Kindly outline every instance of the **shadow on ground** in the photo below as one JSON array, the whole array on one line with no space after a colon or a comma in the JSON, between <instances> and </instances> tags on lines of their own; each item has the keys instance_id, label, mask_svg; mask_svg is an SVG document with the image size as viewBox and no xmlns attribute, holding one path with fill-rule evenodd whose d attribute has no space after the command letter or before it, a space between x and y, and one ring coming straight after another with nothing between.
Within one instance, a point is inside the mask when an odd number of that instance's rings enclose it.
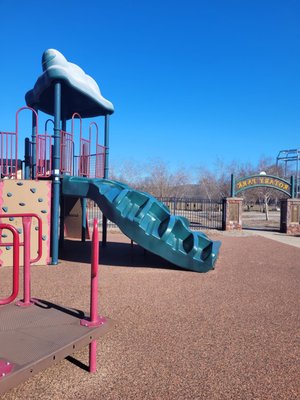
<instances>
[{"instance_id":1,"label":"shadow on ground","mask_svg":"<svg viewBox=\"0 0 300 400\"><path fill-rule=\"evenodd\" d=\"M279 234L280 230L279 227L261 226L256 226L258 227L245 225L243 223L242 229L248 231L263 231L274 232L278 232Z\"/></svg>"},{"instance_id":2,"label":"shadow on ground","mask_svg":"<svg viewBox=\"0 0 300 400\"><path fill-rule=\"evenodd\" d=\"M109 241L105 247L99 246L99 253L100 263L104 265L124 267L153 268L177 270L182 270L182 269L158 256L145 250L137 244L124 243ZM85 263L91 263L91 241L82 242L77 240L65 239L63 247L60 252L60 258L61 260Z\"/></svg>"}]
</instances>

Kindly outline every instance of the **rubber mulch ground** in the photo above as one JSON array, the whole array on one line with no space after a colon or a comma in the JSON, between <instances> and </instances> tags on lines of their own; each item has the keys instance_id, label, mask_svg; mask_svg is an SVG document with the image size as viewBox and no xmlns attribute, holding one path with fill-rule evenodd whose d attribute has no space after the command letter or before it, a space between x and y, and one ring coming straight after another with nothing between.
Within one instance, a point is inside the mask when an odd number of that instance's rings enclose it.
<instances>
[{"instance_id":1,"label":"rubber mulch ground","mask_svg":"<svg viewBox=\"0 0 300 400\"><path fill-rule=\"evenodd\" d=\"M180 270L152 255L146 254L136 244L132 250L129 240L122 235L112 234L107 248L101 250L100 285L100 295L99 304L102 314L114 319L116 325L105 337L98 341L98 370L94 375L73 364L76 360L86 364L88 360L88 349L82 349L74 354L74 359L67 359L38 374L4 395L2 400L23 399L38 400L87 399L123 400L130 399L221 399L262 399L291 400L300 398L299 383L300 372L299 353L299 301L300 249L256 236L230 236L213 234L213 238L223 240L220 254L215 270L202 274ZM66 241L64 259L58 266L38 266L32 268L32 295L66 306L84 310L89 310L89 244ZM8 278L8 268L1 270L1 286Z\"/></svg>"}]
</instances>

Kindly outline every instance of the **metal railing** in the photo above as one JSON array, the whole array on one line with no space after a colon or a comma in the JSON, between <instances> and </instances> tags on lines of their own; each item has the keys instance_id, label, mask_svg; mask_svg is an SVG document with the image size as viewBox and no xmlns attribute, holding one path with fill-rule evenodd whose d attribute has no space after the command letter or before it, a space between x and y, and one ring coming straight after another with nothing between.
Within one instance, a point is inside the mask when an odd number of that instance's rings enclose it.
<instances>
[{"instance_id":1,"label":"metal railing","mask_svg":"<svg viewBox=\"0 0 300 400\"><path fill-rule=\"evenodd\" d=\"M52 137L47 133L47 129L45 126L45 132L40 135L38 128L38 115L36 111L29 107L21 107L16 113L16 127L15 132L10 132L0 131L0 168L1 178L16 179L22 179L22 164L20 160L18 160L18 139L20 128L19 117L20 111L27 110L31 111L33 123L32 129L34 133L31 141L27 138L29 146L26 151L26 143L25 146L25 152L27 151L25 158L25 163L32 171L36 178L49 177L52 173L51 169L52 149Z\"/></svg>"},{"instance_id":2,"label":"metal railing","mask_svg":"<svg viewBox=\"0 0 300 400\"><path fill-rule=\"evenodd\" d=\"M98 125L94 122L89 123L89 131L88 138L83 138L82 125L82 121L81 117L78 113L74 113L72 117L72 123L71 132L61 131L61 149L60 153L61 163L60 167L61 173L66 174L84 177L95 178L103 178L104 174L105 154L105 147L98 144ZM79 119L79 155L75 155L74 150L74 141L75 119ZM94 136L95 153L92 153L92 140Z\"/></svg>"},{"instance_id":3,"label":"metal railing","mask_svg":"<svg viewBox=\"0 0 300 400\"><path fill-rule=\"evenodd\" d=\"M25 157L25 178L49 178L52 174L52 135L48 134L47 129L48 122L54 122L50 119L46 120L44 133L39 133L38 122L38 115L36 111L29 107L21 107L16 114L16 128L15 132L10 132L0 131L0 178L22 179L22 164L18 159L19 113L24 110L28 110L32 112L32 138L27 140L28 146ZM64 174L95 178L103 178L105 165L105 147L98 143L98 126L94 121L89 124L88 138L83 137L81 116L75 112L72 117L72 123L71 132L60 130L60 173ZM79 119L79 156L75 155L74 130L75 132L75 119Z\"/></svg>"},{"instance_id":4,"label":"metal railing","mask_svg":"<svg viewBox=\"0 0 300 400\"><path fill-rule=\"evenodd\" d=\"M46 177L50 177L52 173L52 137L46 133L37 135L37 146L36 153L37 151L36 168L36 177L39 178Z\"/></svg>"},{"instance_id":5,"label":"metal railing","mask_svg":"<svg viewBox=\"0 0 300 400\"><path fill-rule=\"evenodd\" d=\"M190 228L194 230L203 229L222 229L222 222L223 204L222 200L214 200L194 198L189 198L181 197L183 198L169 197L162 197L162 198L157 199L165 204L173 215L182 216L186 218L190 221Z\"/></svg>"},{"instance_id":6,"label":"metal railing","mask_svg":"<svg viewBox=\"0 0 300 400\"><path fill-rule=\"evenodd\" d=\"M36 142L36 178L43 178L50 177L52 173L52 135L48 134L47 127L50 121L54 126L54 122L50 119L48 119L45 124L45 131L42 135L37 131Z\"/></svg>"},{"instance_id":7,"label":"metal railing","mask_svg":"<svg viewBox=\"0 0 300 400\"><path fill-rule=\"evenodd\" d=\"M16 304L23 307L26 307L32 305L31 298L31 287L30 268L30 264L38 262L42 255L42 220L37 214L31 213L26 213L22 214L0 214L0 220L7 218L22 218L23 232L23 241L21 242L19 237L19 233L15 227L9 224L0 223L0 247L6 246L7 247L13 246L13 290L11 296L0 300L0 305L10 304L17 296L19 289L19 257L20 247L24 246L23 255L24 264L23 285L23 299ZM37 256L32 259L30 258L31 240L31 226L32 218L36 218L38 222L38 245ZM7 229L11 231L13 235L13 242L2 242L2 229Z\"/></svg>"},{"instance_id":8,"label":"metal railing","mask_svg":"<svg viewBox=\"0 0 300 400\"><path fill-rule=\"evenodd\" d=\"M96 202L92 201L93 200L88 200L87 205L87 215L88 227L90 231L92 228L93 221L95 218L98 222L98 225L100 230L102 229L103 215L102 211L101 211ZM110 229L118 229L118 226L109 220L107 220L107 228Z\"/></svg>"},{"instance_id":9,"label":"metal railing","mask_svg":"<svg viewBox=\"0 0 300 400\"><path fill-rule=\"evenodd\" d=\"M19 290L19 235L17 229L13 226L9 224L2 224L1 222L0 227L0 232L2 237L2 231L4 230L8 230L12 233L13 237L13 244L12 242L13 250L13 274L12 291L10 296L0 299L0 305L5 305L10 303L15 300L18 294ZM7 246L7 244L0 243L0 247L5 246Z\"/></svg>"},{"instance_id":10,"label":"metal railing","mask_svg":"<svg viewBox=\"0 0 300 400\"><path fill-rule=\"evenodd\" d=\"M104 172L105 154L104 149L101 153L88 155L76 156L74 158L73 171L75 176L79 176L93 178L104 178Z\"/></svg>"},{"instance_id":11,"label":"metal railing","mask_svg":"<svg viewBox=\"0 0 300 400\"><path fill-rule=\"evenodd\" d=\"M169 209L171 214L184 217L188 219L190 223L190 229L194 230L209 229L213 229L222 230L222 224L223 204L222 200L214 200L191 198L185 198L166 197L157 199L165 204ZM87 212L88 221L90 227L94 218L97 218L99 226L101 226L103 214L95 202L91 201L88 201ZM108 220L107 223L108 229L112 229L119 228L114 223Z\"/></svg>"},{"instance_id":12,"label":"metal railing","mask_svg":"<svg viewBox=\"0 0 300 400\"><path fill-rule=\"evenodd\" d=\"M61 173L71 175L73 174L73 164L74 146L73 133L65 132L66 131L61 131L60 152L60 167Z\"/></svg>"},{"instance_id":13,"label":"metal railing","mask_svg":"<svg viewBox=\"0 0 300 400\"><path fill-rule=\"evenodd\" d=\"M0 132L0 168L1 178L17 178L18 166L17 138L17 132Z\"/></svg>"}]
</instances>

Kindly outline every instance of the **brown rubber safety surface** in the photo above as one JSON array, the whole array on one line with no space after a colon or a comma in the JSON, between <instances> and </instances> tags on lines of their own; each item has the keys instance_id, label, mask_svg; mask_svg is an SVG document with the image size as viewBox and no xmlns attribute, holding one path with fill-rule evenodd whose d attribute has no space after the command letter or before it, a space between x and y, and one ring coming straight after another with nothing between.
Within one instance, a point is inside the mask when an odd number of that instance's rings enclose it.
<instances>
[{"instance_id":1,"label":"brown rubber safety surface","mask_svg":"<svg viewBox=\"0 0 300 400\"><path fill-rule=\"evenodd\" d=\"M253 235L236 235L210 232L209 237L223 241L215 271L203 274L181 270L148 253L135 244L132 249L129 240L120 234L110 234L108 246L100 251L100 266L99 304L100 314L110 317L116 324L109 332L98 340L97 356L98 368L96 374L88 374L86 369L77 367L86 365L88 358L88 349L84 348L12 389L2 396L0 400L56 400L69 399L96 400L100 399L109 400L145 399L158 400L219 399L294 400L300 398L299 327L300 248ZM67 241L61 263L57 266L33 266L32 271L32 291L34 296L56 304L66 304L74 309L89 310L90 244ZM0 285L10 282L10 268L1 268L0 273Z\"/></svg>"},{"instance_id":2,"label":"brown rubber safety surface","mask_svg":"<svg viewBox=\"0 0 300 400\"><path fill-rule=\"evenodd\" d=\"M41 300L36 300L33 305L25 308L11 304L0 307L0 362L4 363L4 368L9 370L1 370L0 383L0 395L17 384L48 367L52 364L70 355L75 351L88 344L93 340L106 333L112 323L108 320L104 320L102 325L96 328L81 326L80 321L87 318L84 313L76 310L69 309Z\"/></svg>"}]
</instances>

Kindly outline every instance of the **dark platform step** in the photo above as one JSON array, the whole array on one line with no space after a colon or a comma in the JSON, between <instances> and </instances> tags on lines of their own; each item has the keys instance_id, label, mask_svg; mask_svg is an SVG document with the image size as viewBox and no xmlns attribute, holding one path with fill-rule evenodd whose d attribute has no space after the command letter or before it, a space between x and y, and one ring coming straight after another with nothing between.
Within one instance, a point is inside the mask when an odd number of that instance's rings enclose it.
<instances>
[{"instance_id":1,"label":"dark platform step","mask_svg":"<svg viewBox=\"0 0 300 400\"><path fill-rule=\"evenodd\" d=\"M87 327L80 324L81 320L87 317L83 312L53 304L43 300L36 300L34 305L26 308L22 308L12 304L0 307L0 394L2 394L35 374L70 355L79 349L87 345L99 337L105 334L112 326L112 321L104 317L104 323L98 327Z\"/></svg>"}]
</instances>

